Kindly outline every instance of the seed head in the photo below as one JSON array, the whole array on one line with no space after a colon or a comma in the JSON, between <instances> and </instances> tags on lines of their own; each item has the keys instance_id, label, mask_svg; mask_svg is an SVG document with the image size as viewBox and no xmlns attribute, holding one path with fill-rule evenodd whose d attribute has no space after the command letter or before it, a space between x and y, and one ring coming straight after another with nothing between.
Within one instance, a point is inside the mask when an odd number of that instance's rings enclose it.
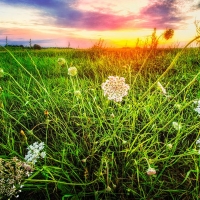
<instances>
[{"instance_id":1,"label":"seed head","mask_svg":"<svg viewBox=\"0 0 200 200\"><path fill-rule=\"evenodd\" d=\"M164 33L164 35L163 35L166 40L167 40L173 37L174 33L174 30L172 29L167 29Z\"/></svg>"}]
</instances>

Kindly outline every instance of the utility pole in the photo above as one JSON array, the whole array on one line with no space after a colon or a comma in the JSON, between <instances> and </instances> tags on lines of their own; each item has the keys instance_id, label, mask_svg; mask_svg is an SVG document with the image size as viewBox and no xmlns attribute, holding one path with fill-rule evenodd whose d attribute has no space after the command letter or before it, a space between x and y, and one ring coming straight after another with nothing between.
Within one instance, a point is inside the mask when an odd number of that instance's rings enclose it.
<instances>
[{"instance_id":1,"label":"utility pole","mask_svg":"<svg viewBox=\"0 0 200 200\"><path fill-rule=\"evenodd\" d=\"M8 42L7 37L6 35L6 45L4 46L8 46Z\"/></svg>"},{"instance_id":2,"label":"utility pole","mask_svg":"<svg viewBox=\"0 0 200 200\"><path fill-rule=\"evenodd\" d=\"M32 47L31 40L31 38L29 42L30 48Z\"/></svg>"},{"instance_id":3,"label":"utility pole","mask_svg":"<svg viewBox=\"0 0 200 200\"><path fill-rule=\"evenodd\" d=\"M70 48L70 42L68 42L68 48Z\"/></svg>"}]
</instances>

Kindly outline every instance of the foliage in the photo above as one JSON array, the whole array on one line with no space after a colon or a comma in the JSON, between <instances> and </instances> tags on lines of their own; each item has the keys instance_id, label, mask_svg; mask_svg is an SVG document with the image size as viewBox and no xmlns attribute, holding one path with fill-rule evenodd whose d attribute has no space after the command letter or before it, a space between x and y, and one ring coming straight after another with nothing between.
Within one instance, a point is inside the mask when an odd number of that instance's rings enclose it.
<instances>
[{"instance_id":1,"label":"foliage","mask_svg":"<svg viewBox=\"0 0 200 200\"><path fill-rule=\"evenodd\" d=\"M29 194L32 199L39 199L38 195L45 199L166 199L198 199L200 189L199 182L199 165L200 161L199 148L199 116L195 109L194 100L198 99L199 85L199 70L200 54L199 49L185 49L185 51L177 49L157 50L157 55L152 58L149 55L150 49L109 50L103 51L94 58L90 51L70 50L55 50L25 51L1 52L0 65L5 75L0 78L0 116L0 127L1 131L0 146L1 157L12 158L16 156L24 163L28 147L34 143L39 148L40 144L44 142L45 146L46 157L35 162L34 170L30 176L24 180L19 198L25 199L24 194ZM125 83L129 85L128 94L124 95L121 102L110 101L101 88L109 76L124 77ZM71 69L75 69L75 76L68 75ZM34 155L40 156L41 152L36 151ZM59 58L63 58L60 62Z\"/></svg>"},{"instance_id":2,"label":"foliage","mask_svg":"<svg viewBox=\"0 0 200 200\"><path fill-rule=\"evenodd\" d=\"M33 49L37 50L41 50L41 46L37 44L34 44L33 47Z\"/></svg>"}]
</instances>

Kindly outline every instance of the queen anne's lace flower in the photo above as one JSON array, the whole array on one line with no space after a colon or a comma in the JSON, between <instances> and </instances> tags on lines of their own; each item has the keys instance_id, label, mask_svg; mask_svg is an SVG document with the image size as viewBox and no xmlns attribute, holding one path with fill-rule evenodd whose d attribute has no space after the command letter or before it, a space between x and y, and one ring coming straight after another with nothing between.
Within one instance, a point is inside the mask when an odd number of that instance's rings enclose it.
<instances>
[{"instance_id":1,"label":"queen anne's lace flower","mask_svg":"<svg viewBox=\"0 0 200 200\"><path fill-rule=\"evenodd\" d=\"M114 100L116 102L121 102L123 97L127 95L130 88L131 87L127 84L125 84L125 78L116 76L109 76L106 82L102 83L102 85L101 86L104 92L104 96L107 96L109 100Z\"/></svg>"}]
</instances>

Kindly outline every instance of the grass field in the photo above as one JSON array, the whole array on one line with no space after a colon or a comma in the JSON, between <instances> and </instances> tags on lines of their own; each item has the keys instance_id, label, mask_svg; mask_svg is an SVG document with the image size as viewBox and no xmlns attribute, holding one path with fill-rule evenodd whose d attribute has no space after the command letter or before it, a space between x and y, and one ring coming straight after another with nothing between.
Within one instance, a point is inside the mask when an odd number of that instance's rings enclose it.
<instances>
[{"instance_id":1,"label":"grass field","mask_svg":"<svg viewBox=\"0 0 200 200\"><path fill-rule=\"evenodd\" d=\"M1 134L0 153L1 183L0 198L18 197L18 199L39 200L50 199L54 200L75 199L138 199L142 200L159 199L171 199L175 200L200 199L200 134L199 130L200 122L198 111L198 100L200 96L200 48L179 49L155 50L149 54L149 50L142 49L100 50L90 50L56 49L35 51L31 50L7 50L2 48L0 52L0 130ZM125 77L125 84L129 85L128 94L123 96L122 101L109 100L102 87L102 83L105 83L109 76ZM27 154L30 149L35 156L31 163L26 160L31 158ZM69 75L69 67L76 67L77 74ZM64 58L67 63L63 63L58 62L58 58Z\"/></svg>"}]
</instances>

